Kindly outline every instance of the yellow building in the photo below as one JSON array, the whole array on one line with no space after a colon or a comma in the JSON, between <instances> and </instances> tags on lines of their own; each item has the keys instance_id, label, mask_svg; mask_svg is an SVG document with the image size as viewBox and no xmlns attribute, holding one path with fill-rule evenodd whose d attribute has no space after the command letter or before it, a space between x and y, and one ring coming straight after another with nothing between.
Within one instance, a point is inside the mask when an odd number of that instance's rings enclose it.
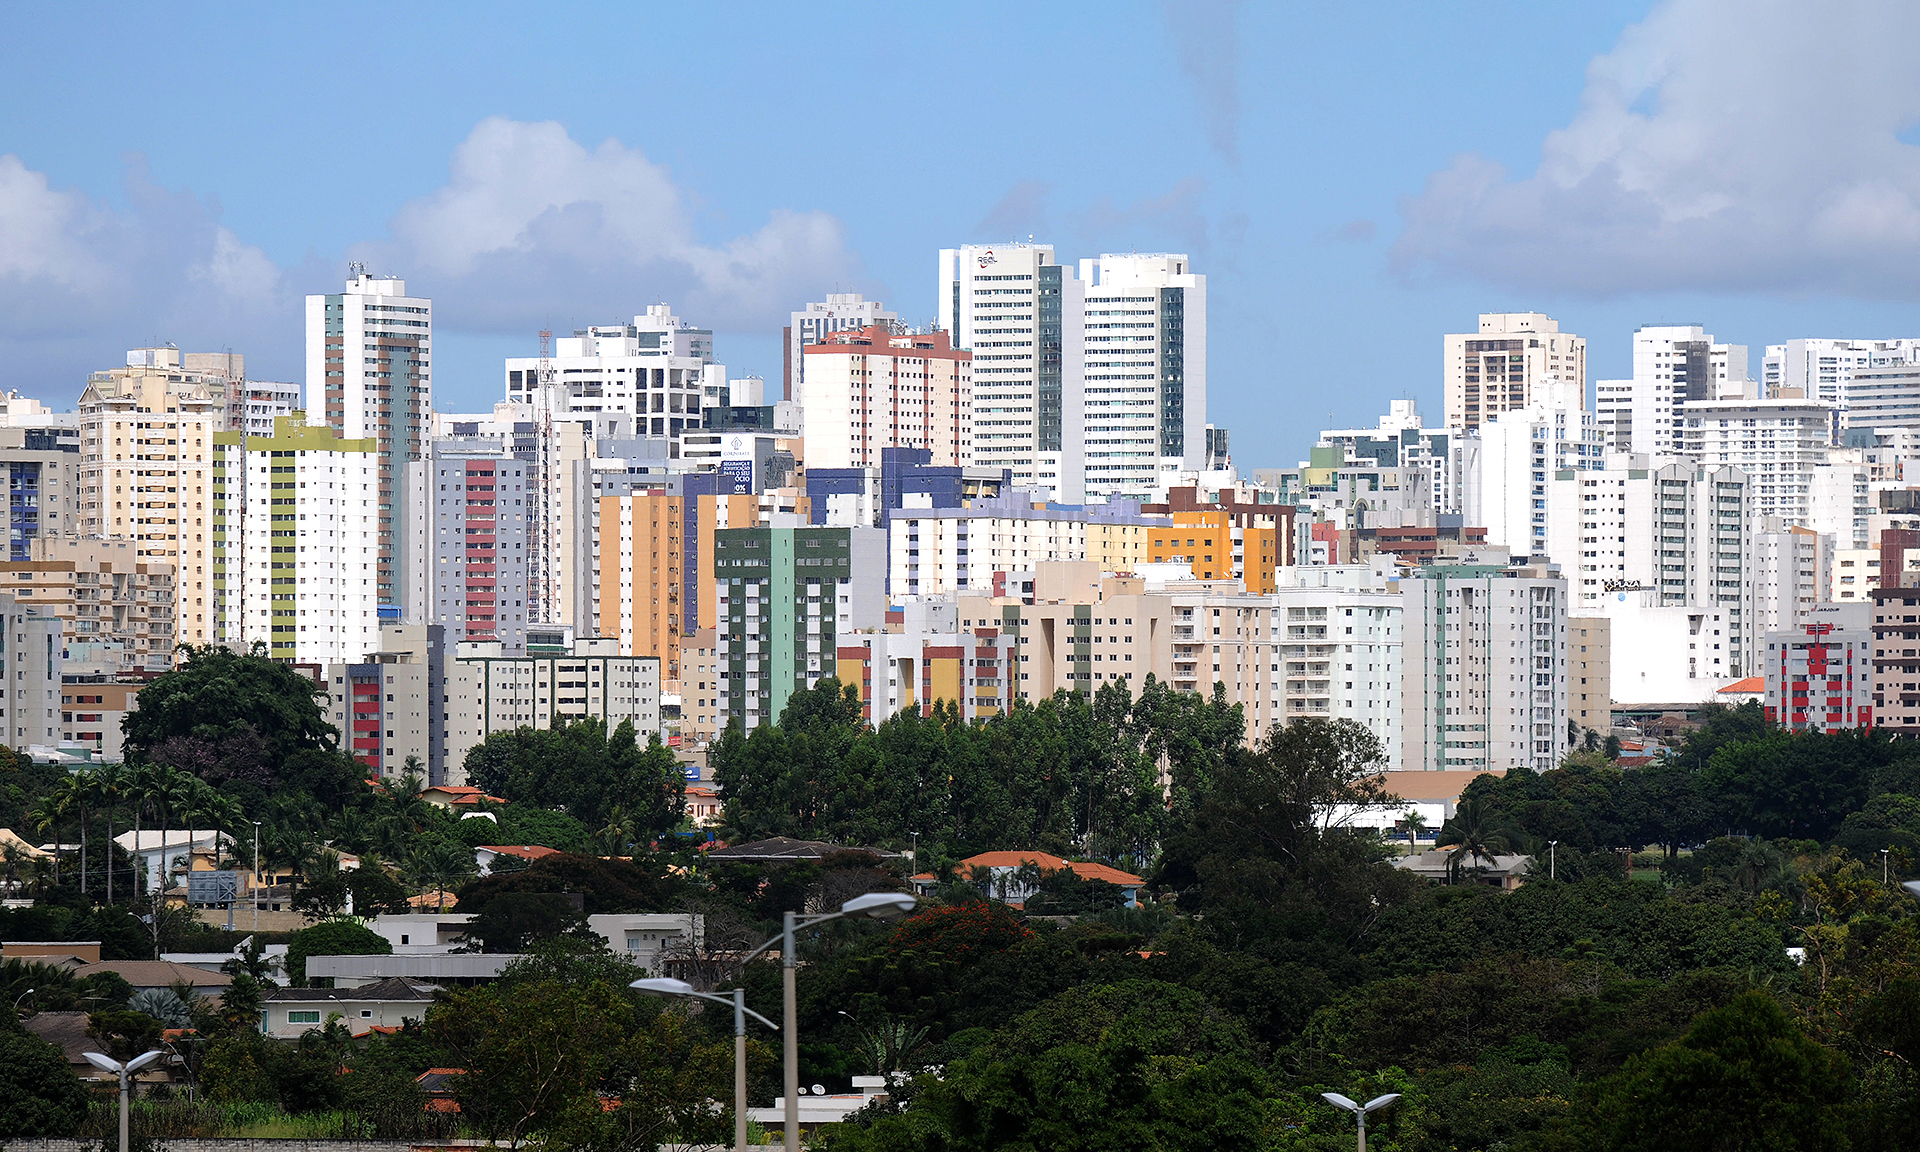
<instances>
[{"instance_id":1,"label":"yellow building","mask_svg":"<svg viewBox=\"0 0 1920 1152\"><path fill-rule=\"evenodd\" d=\"M597 550L601 631L619 638L621 655L659 657L664 681L675 684L679 679L685 579L683 552L685 526L683 497L655 490L601 498Z\"/></svg>"}]
</instances>

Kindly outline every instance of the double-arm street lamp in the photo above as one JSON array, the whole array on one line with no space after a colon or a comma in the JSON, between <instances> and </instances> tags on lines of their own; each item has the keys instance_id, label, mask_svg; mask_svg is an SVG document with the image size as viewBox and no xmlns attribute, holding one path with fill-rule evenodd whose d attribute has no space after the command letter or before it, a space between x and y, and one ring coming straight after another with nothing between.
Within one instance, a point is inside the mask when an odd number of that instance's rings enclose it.
<instances>
[{"instance_id":1,"label":"double-arm street lamp","mask_svg":"<svg viewBox=\"0 0 1920 1152\"><path fill-rule=\"evenodd\" d=\"M1322 1092L1322 1099L1355 1115L1358 1127L1357 1152L1366 1152L1366 1122L1368 1114L1391 1104L1401 1098L1401 1093L1391 1093L1374 1098L1363 1105L1344 1095L1333 1092Z\"/></svg>"},{"instance_id":2,"label":"double-arm street lamp","mask_svg":"<svg viewBox=\"0 0 1920 1152\"><path fill-rule=\"evenodd\" d=\"M119 1152L129 1152L129 1092L131 1076L164 1055L163 1051L155 1049L136 1057L123 1064L101 1053L90 1051L83 1053L84 1058L100 1069L116 1074L118 1078L120 1097L119 1128Z\"/></svg>"},{"instance_id":3,"label":"double-arm street lamp","mask_svg":"<svg viewBox=\"0 0 1920 1152\"><path fill-rule=\"evenodd\" d=\"M630 987L651 995L696 998L732 1005L734 1013L735 1043L735 1152L747 1152L746 1016L751 1016L762 1024L778 1030L778 1025L744 1006L744 988L736 988L727 996L696 991L688 982L670 978L646 978L631 982Z\"/></svg>"},{"instance_id":4,"label":"double-arm street lamp","mask_svg":"<svg viewBox=\"0 0 1920 1152\"><path fill-rule=\"evenodd\" d=\"M844 903L837 912L806 917L791 911L784 914L782 933L743 956L743 963L779 944L781 948L783 995L785 1152L799 1152L797 1011L796 1002L796 976L797 960L795 938L797 930L841 918L891 919L912 912L918 899L909 893L879 892L858 896Z\"/></svg>"}]
</instances>

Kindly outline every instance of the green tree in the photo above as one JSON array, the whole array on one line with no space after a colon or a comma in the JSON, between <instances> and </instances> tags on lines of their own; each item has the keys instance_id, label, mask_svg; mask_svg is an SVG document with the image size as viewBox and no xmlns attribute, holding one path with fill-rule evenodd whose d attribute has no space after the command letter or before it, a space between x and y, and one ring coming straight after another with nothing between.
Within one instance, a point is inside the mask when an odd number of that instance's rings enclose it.
<instances>
[{"instance_id":1,"label":"green tree","mask_svg":"<svg viewBox=\"0 0 1920 1152\"><path fill-rule=\"evenodd\" d=\"M43 1138L66 1139L74 1136L87 1113L90 1097L68 1063L61 1049L8 1023L0 1023L0 1132L11 1138Z\"/></svg>"},{"instance_id":2,"label":"green tree","mask_svg":"<svg viewBox=\"0 0 1920 1152\"><path fill-rule=\"evenodd\" d=\"M1136 1147L1166 1149L1255 1149L1264 1143L1267 1085L1245 1031L1196 993L1168 984L1136 980L1068 991L1015 1020L950 1065L944 1076L921 1083L910 1106L900 1114L827 1136L828 1149L890 1150L935 1147L959 1151L1010 1147L1085 1150Z\"/></svg>"},{"instance_id":3,"label":"green tree","mask_svg":"<svg viewBox=\"0 0 1920 1152\"><path fill-rule=\"evenodd\" d=\"M1794 1152L1846 1147L1843 1121L1847 1084L1844 1060L1809 1037L1768 993L1756 990L1737 997L1725 1007L1703 1013L1680 1040L1635 1057L1602 1090L1583 1121L1592 1142L1585 1144L1632 1152L1685 1148L1713 1152Z\"/></svg>"},{"instance_id":4,"label":"green tree","mask_svg":"<svg viewBox=\"0 0 1920 1152\"><path fill-rule=\"evenodd\" d=\"M223 647L182 645L183 660L173 670L148 683L139 694L139 708L129 712L123 724L128 758L141 760L168 739L183 738L214 746L234 735L249 735L263 741L276 760L302 750L330 751L337 746L338 731L326 721L323 705L327 690L288 664L267 658L262 644L243 656Z\"/></svg>"},{"instance_id":5,"label":"green tree","mask_svg":"<svg viewBox=\"0 0 1920 1152\"><path fill-rule=\"evenodd\" d=\"M315 955L391 955L393 945L383 937L354 921L341 920L325 922L293 933L289 940L285 963L288 976L295 986L306 986L306 959Z\"/></svg>"},{"instance_id":6,"label":"green tree","mask_svg":"<svg viewBox=\"0 0 1920 1152\"><path fill-rule=\"evenodd\" d=\"M469 751L464 766L471 783L517 804L561 809L590 829L604 825L608 811L618 806L651 839L673 830L684 817L685 776L672 752L652 734L642 748L630 719L609 730L602 720L584 719L546 729L528 727L497 733Z\"/></svg>"}]
</instances>

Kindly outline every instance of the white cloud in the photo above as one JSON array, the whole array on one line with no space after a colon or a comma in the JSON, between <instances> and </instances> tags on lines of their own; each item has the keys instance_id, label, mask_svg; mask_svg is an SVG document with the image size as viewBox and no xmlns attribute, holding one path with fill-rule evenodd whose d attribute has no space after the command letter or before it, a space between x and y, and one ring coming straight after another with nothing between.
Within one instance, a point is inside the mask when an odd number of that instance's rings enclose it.
<instances>
[{"instance_id":1,"label":"white cloud","mask_svg":"<svg viewBox=\"0 0 1920 1152\"><path fill-rule=\"evenodd\" d=\"M1672 0L1625 33L1612 51L1590 62L1580 109L1569 124L1545 137L1539 169L1521 180L1480 155L1462 155L1401 205L1406 225L1391 254L1403 276L1463 275L1511 287L1606 295L1648 290L1836 291L1868 296L1911 296L1920 288L1920 149L1898 138L1920 122L1920 71L1911 63L1920 10L1912 4L1841 0L1816 5L1784 0Z\"/></svg>"},{"instance_id":2,"label":"white cloud","mask_svg":"<svg viewBox=\"0 0 1920 1152\"><path fill-rule=\"evenodd\" d=\"M352 254L375 270L402 275L436 299L436 318L448 326L480 331L523 331L549 315L605 323L660 299L670 301L679 315L724 329L767 328L828 285L858 278L859 266L838 220L827 213L775 210L760 230L715 245L700 238L686 197L664 168L612 138L589 151L554 122L530 123L492 118L481 122L453 153L448 181L439 191L403 206L389 223L389 239L358 246Z\"/></svg>"}]
</instances>

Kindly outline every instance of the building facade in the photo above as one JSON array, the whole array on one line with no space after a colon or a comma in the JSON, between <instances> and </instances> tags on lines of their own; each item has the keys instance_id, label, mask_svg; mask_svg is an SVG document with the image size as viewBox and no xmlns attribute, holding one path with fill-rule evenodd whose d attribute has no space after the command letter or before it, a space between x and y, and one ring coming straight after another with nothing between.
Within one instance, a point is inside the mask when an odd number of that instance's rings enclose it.
<instances>
[{"instance_id":1,"label":"building facade","mask_svg":"<svg viewBox=\"0 0 1920 1152\"><path fill-rule=\"evenodd\" d=\"M1084 327L1081 335L1084 409L1079 428L1085 473L1081 497L1088 500L1147 499L1176 480L1180 472L1199 472L1206 464L1207 303L1205 276L1194 273L1186 254L1142 254L1107 255L1079 262L1084 298Z\"/></svg>"},{"instance_id":2,"label":"building facade","mask_svg":"<svg viewBox=\"0 0 1920 1152\"><path fill-rule=\"evenodd\" d=\"M603 633L618 637L622 655L659 658L664 682L678 690L681 674L681 645L686 623L683 591L689 577L685 564L686 521L683 497L661 489L616 497L602 497L595 563L600 586L598 602Z\"/></svg>"},{"instance_id":3,"label":"building facade","mask_svg":"<svg viewBox=\"0 0 1920 1152\"><path fill-rule=\"evenodd\" d=\"M426 473L419 503L424 514L419 543L424 546L407 615L444 628L451 644L497 642L509 653L523 652L530 616L528 584L531 544L529 465L487 440L431 440L416 467Z\"/></svg>"},{"instance_id":4,"label":"building facade","mask_svg":"<svg viewBox=\"0 0 1920 1152\"><path fill-rule=\"evenodd\" d=\"M885 625L885 532L872 528L825 528L779 525L725 529L714 532L714 574L719 712L748 729L777 721L791 695L837 673L837 636Z\"/></svg>"},{"instance_id":5,"label":"building facade","mask_svg":"<svg viewBox=\"0 0 1920 1152\"><path fill-rule=\"evenodd\" d=\"M397 780L413 765L425 785L445 784L445 726L447 721L445 629L438 625L390 624L380 628L377 648L350 662L331 663L325 668L333 723L341 730L341 746L368 769L370 777Z\"/></svg>"},{"instance_id":6,"label":"building facade","mask_svg":"<svg viewBox=\"0 0 1920 1152\"><path fill-rule=\"evenodd\" d=\"M804 348L807 381L803 404L807 460L810 466L833 469L879 466L887 450L927 450L933 466L971 466L974 453L974 414L971 352L950 347L950 331L906 335L878 325L828 334Z\"/></svg>"},{"instance_id":7,"label":"building facade","mask_svg":"<svg viewBox=\"0 0 1920 1152\"><path fill-rule=\"evenodd\" d=\"M1478 332L1447 334L1443 338L1445 424L1452 429L1471 430L1505 412L1534 406L1578 411L1585 409L1585 338L1561 332L1557 320L1539 313L1480 314Z\"/></svg>"},{"instance_id":8,"label":"building facade","mask_svg":"<svg viewBox=\"0 0 1920 1152\"><path fill-rule=\"evenodd\" d=\"M263 642L272 658L322 665L349 662L378 647L381 508L377 496L381 489L379 446L375 439L345 440L329 427L306 424L303 413L279 419L274 437L254 437L238 431L217 434L211 484L212 584L221 640L245 646Z\"/></svg>"},{"instance_id":9,"label":"building facade","mask_svg":"<svg viewBox=\"0 0 1920 1152\"><path fill-rule=\"evenodd\" d=\"M176 575L170 565L136 561L137 544L124 538L58 537L36 538L29 560L14 560L0 575L0 591L15 597L19 606L59 619L63 629L63 653L68 663L102 675L165 671L172 666L175 645Z\"/></svg>"},{"instance_id":10,"label":"building facade","mask_svg":"<svg viewBox=\"0 0 1920 1152\"><path fill-rule=\"evenodd\" d=\"M618 642L611 637L571 639L564 633L535 629L529 633L528 655L509 655L496 643L461 644L455 649L446 680L445 784L466 785L465 761L470 750L495 733L526 727L544 729L585 719L602 720L610 730L630 720L642 745L660 732L660 662L657 658L620 655Z\"/></svg>"},{"instance_id":11,"label":"building facade","mask_svg":"<svg viewBox=\"0 0 1920 1152\"><path fill-rule=\"evenodd\" d=\"M784 356L781 398L787 401L804 401L805 347L840 332L878 327L890 333L901 331L903 327L897 314L885 309L880 301L867 301L860 293L832 293L822 302L809 302L803 310L792 313L789 324L783 329Z\"/></svg>"},{"instance_id":12,"label":"building facade","mask_svg":"<svg viewBox=\"0 0 1920 1152\"><path fill-rule=\"evenodd\" d=\"M408 465L421 460L432 408L431 368L432 306L428 298L407 296L404 279L369 276L358 266L342 293L306 297L306 410L312 423L331 428L343 440L372 440L375 446L377 565L375 588L379 605L403 606L408 584L406 534L418 518L409 507Z\"/></svg>"},{"instance_id":13,"label":"building facade","mask_svg":"<svg viewBox=\"0 0 1920 1152\"><path fill-rule=\"evenodd\" d=\"M1794 731L1836 732L1875 725L1875 614L1889 614L1869 603L1823 606L1797 629L1766 636L1764 708L1768 719ZM1898 629L1888 629L1888 642Z\"/></svg>"}]
</instances>

